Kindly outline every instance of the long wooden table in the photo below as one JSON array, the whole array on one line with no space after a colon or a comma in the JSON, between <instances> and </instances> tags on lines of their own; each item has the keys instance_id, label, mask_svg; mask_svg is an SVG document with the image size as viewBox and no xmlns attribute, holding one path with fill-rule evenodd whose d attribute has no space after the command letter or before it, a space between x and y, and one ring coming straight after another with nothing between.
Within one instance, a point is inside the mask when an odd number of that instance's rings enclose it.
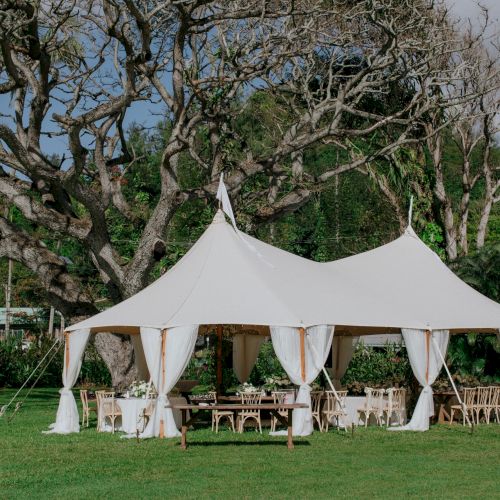
<instances>
[{"instance_id":1,"label":"long wooden table","mask_svg":"<svg viewBox=\"0 0 500 500\"><path fill-rule=\"evenodd\" d=\"M182 418L181 439L181 449L187 449L187 441L186 436L189 426L197 420L203 411L212 411L216 410L223 411L233 411L236 415L238 411L247 410L266 410L271 412L283 425L287 427L287 443L288 449L293 449L292 430L293 417L292 416L294 409L306 408L308 407L305 403L283 404L271 404L266 403L262 404L220 404L204 405L194 404L170 405L166 407L170 408L180 410ZM279 413L279 410L287 410L288 415L285 417ZM191 413L191 416L188 420L187 413L189 410L191 412L196 409L198 413Z\"/></svg>"}]
</instances>

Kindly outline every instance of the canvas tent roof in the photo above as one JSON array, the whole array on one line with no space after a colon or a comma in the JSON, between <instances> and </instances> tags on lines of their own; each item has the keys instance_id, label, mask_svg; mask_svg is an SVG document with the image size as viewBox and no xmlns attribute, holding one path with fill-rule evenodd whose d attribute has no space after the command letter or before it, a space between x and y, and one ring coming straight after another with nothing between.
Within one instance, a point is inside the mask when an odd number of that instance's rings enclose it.
<instances>
[{"instance_id":1,"label":"canvas tent roof","mask_svg":"<svg viewBox=\"0 0 500 500\"><path fill-rule=\"evenodd\" d=\"M371 294L384 298L386 314L392 323L401 327L412 324L414 328L435 329L448 329L456 332L463 331L497 331L500 326L500 305L475 290L460 279L442 262L440 258L421 241L410 226L403 235L394 241L370 251L339 260L327 263L328 268L340 279L349 279L358 287L369 289Z\"/></svg>"},{"instance_id":2,"label":"canvas tent roof","mask_svg":"<svg viewBox=\"0 0 500 500\"><path fill-rule=\"evenodd\" d=\"M136 334L141 326L164 328L192 324L274 325L304 327L322 324L336 325L336 332L371 333L404 327L410 328L491 329L500 327L500 305L484 297L457 278L418 238L410 228L403 236L391 243L366 253L325 264L307 260L262 242L234 229L219 210L212 223L184 257L164 275L139 293L109 309L70 327L68 331L89 327L94 331L111 331Z\"/></svg>"}]
</instances>

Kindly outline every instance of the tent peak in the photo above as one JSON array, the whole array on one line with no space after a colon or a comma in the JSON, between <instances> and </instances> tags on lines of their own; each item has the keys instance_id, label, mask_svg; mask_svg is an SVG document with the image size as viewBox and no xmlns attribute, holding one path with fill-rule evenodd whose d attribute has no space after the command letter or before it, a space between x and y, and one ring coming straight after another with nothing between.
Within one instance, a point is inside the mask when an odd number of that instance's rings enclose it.
<instances>
[{"instance_id":1,"label":"tent peak","mask_svg":"<svg viewBox=\"0 0 500 500\"><path fill-rule=\"evenodd\" d=\"M221 223L226 223L226 218L225 220L224 212L220 209L218 209L213 219L212 224Z\"/></svg>"}]
</instances>

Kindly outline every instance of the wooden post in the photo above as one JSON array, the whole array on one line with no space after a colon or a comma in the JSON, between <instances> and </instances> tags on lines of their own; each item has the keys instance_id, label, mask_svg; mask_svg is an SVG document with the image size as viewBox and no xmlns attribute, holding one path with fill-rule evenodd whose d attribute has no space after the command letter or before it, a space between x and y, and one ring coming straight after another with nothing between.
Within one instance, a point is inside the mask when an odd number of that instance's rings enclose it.
<instances>
[{"instance_id":1,"label":"wooden post","mask_svg":"<svg viewBox=\"0 0 500 500\"><path fill-rule=\"evenodd\" d=\"M425 337L426 357L426 375L425 373L426 380L426 384L430 383L429 382L429 370L430 350L430 341L431 331L426 329L425 333Z\"/></svg>"},{"instance_id":2,"label":"wooden post","mask_svg":"<svg viewBox=\"0 0 500 500\"><path fill-rule=\"evenodd\" d=\"M294 448L293 441L293 410L289 409L288 410L288 416L287 437L287 445L288 449L292 449Z\"/></svg>"},{"instance_id":3,"label":"wooden post","mask_svg":"<svg viewBox=\"0 0 500 500\"><path fill-rule=\"evenodd\" d=\"M223 329L222 325L218 325L216 330L217 334L217 340L216 359L217 357L216 364L216 389L217 395L220 395L222 391L222 349L223 333Z\"/></svg>"},{"instance_id":4,"label":"wooden post","mask_svg":"<svg viewBox=\"0 0 500 500\"><path fill-rule=\"evenodd\" d=\"M66 375L69 366L70 358L70 352L69 347L70 349L69 342L70 342L69 338L69 334L68 332L64 332L65 344L65 369Z\"/></svg>"},{"instance_id":5,"label":"wooden post","mask_svg":"<svg viewBox=\"0 0 500 500\"><path fill-rule=\"evenodd\" d=\"M305 382L306 378L305 354L305 332L304 328L299 328L300 342L300 356L301 372L301 376L302 382Z\"/></svg>"},{"instance_id":6,"label":"wooden post","mask_svg":"<svg viewBox=\"0 0 500 500\"><path fill-rule=\"evenodd\" d=\"M162 356L162 379L161 390L163 391L165 384L165 362L166 344L166 340L167 330L162 330L161 348ZM164 421L161 417L160 422L159 437L164 439L165 435ZM160 408L161 415L163 415L163 409Z\"/></svg>"}]
</instances>

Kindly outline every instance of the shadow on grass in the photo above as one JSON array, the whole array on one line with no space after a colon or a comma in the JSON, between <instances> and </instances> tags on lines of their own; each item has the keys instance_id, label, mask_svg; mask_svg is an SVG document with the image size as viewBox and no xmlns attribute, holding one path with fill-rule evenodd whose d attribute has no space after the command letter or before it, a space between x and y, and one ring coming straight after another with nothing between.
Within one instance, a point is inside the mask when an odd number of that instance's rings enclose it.
<instances>
[{"instance_id":1,"label":"shadow on grass","mask_svg":"<svg viewBox=\"0 0 500 500\"><path fill-rule=\"evenodd\" d=\"M202 447L235 446L264 446L287 447L287 441L239 441L225 440L223 441L188 441L187 446L188 448L197 447ZM311 446L310 441L294 441L294 447L307 447ZM176 448L180 448L180 443L176 445Z\"/></svg>"}]
</instances>

